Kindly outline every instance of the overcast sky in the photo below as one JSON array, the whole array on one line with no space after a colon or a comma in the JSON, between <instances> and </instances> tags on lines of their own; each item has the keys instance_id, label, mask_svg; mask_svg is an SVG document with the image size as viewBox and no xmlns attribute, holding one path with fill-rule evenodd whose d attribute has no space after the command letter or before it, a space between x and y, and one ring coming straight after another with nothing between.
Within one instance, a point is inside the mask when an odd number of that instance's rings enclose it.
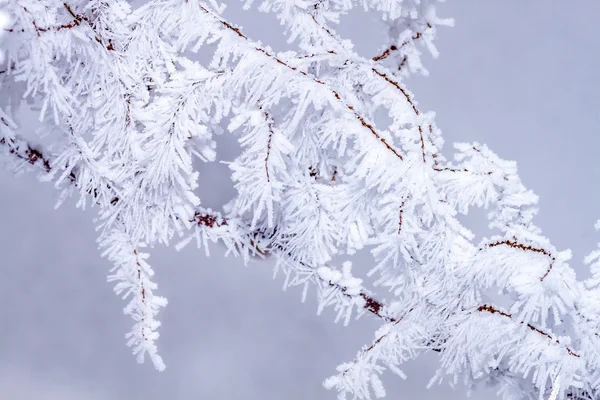
<instances>
[{"instance_id":1,"label":"overcast sky","mask_svg":"<svg viewBox=\"0 0 600 400\"><path fill-rule=\"evenodd\" d=\"M149 364L138 366L125 345L124 335L132 323L121 311L124 304L105 281L110 265L98 255L92 212L77 210L71 202L54 212L57 193L50 184L38 183L33 175L14 176L0 171L0 263L3 275L0 285L0 399L72 400L145 399L334 399L336 395L321 388L322 380L332 374L339 363L352 359L361 345L371 341L377 324L367 318L351 323L349 327L334 324L330 313L317 317L315 302L300 303L300 290L281 291L281 279L271 280L271 263L265 262L243 267L238 259L224 258L219 248L214 247L210 258L191 246L178 253L172 249L156 248L151 253L160 293L170 300L160 317L163 323L159 345L168 370L158 374ZM586 273L580 259L597 245L600 236L592 227L600 215L600 194L596 181L600 167L595 155L600 147L599 52L600 2L593 0L494 0L482 1L450 0L439 13L456 18L456 27L439 29L439 59L426 61L432 76L412 79L409 84L422 109L435 110L446 140L446 156L453 141L478 141L487 144L502 157L517 160L523 182L541 196L538 223L557 247L574 249L573 264L582 278ZM435 370L435 356L406 365L407 382L387 374L384 380L391 399L464 399L464 387L450 393L445 385L425 392L424 386ZM276 47L284 44L275 34L280 31L271 19L234 11L240 6L232 0L228 14L249 33ZM351 33L360 52L377 51L376 34L359 14L346 19L340 31ZM224 165L200 171L212 190L204 197L213 207L232 195L230 184L221 184ZM234 152L224 151L223 160L230 160ZM471 225L481 232L481 223Z\"/></svg>"}]
</instances>

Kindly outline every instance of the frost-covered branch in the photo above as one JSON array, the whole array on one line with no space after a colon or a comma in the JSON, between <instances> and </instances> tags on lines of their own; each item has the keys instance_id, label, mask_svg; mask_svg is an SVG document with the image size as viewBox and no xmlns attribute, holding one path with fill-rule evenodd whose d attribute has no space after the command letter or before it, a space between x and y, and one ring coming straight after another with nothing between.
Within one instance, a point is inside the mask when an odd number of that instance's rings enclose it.
<instances>
[{"instance_id":1,"label":"frost-covered branch","mask_svg":"<svg viewBox=\"0 0 600 400\"><path fill-rule=\"evenodd\" d=\"M262 258L273 256L283 265L294 262L293 256L282 246L269 240L269 236L264 232L253 230L239 219L231 218L225 218L219 213L209 210L196 211L194 221L197 225L194 235L180 245L184 245L195 237L199 246L205 247L208 255L208 242L223 242L229 250L237 254L242 253L247 261L252 255ZM344 264L341 271L328 265L316 268L302 262L298 262L309 275L309 279L319 284L319 310L331 305L335 306L339 318L343 309L346 314L346 322L350 316L354 306L364 310L384 321L395 322L394 318L389 306L376 298L362 286L362 281L353 277L350 270L352 264ZM296 285L306 281L295 281L287 284Z\"/></svg>"},{"instance_id":2,"label":"frost-covered branch","mask_svg":"<svg viewBox=\"0 0 600 400\"><path fill-rule=\"evenodd\" d=\"M445 158L442 134L432 113L423 111L403 80L408 74L427 73L421 62L422 47L435 56L437 28L452 23L436 15L437 0L336 0L308 3L286 0L261 0L258 10L273 13L283 25L292 50L280 53L251 38L222 16L224 6L209 0L151 0L136 8L122 0L10 0L4 8L11 20L0 45L7 53L6 65L0 68L0 88L12 94L0 99L0 149L20 166L35 166L67 194L79 195L79 206L90 204L98 209L101 246L115 266L110 279L117 282L116 291L130 297L125 310L136 322L127 339L141 362L147 353L159 370L165 367L156 350L157 311L167 303L153 293L152 272L140 248L188 236L208 251L208 242L220 242L245 260L271 257L285 277L284 287L304 286L303 297L311 287L319 294L319 311L330 306L347 323L352 315L372 314L383 323L371 345L364 346L353 361L342 365L326 386L361 399L386 394L379 376L388 369L402 376L401 364L430 349L440 353L440 368L432 382L461 380L470 386L485 383L497 386L504 399L541 398L594 398L600 381L600 250L587 257L593 277L582 283L569 265L570 251L558 251L535 224L537 197L521 183L515 163L503 160L480 143L458 143L452 160ZM219 159L215 134L233 135L239 142L240 152L229 164L237 195L218 213L201 207L202 189L198 187L199 163ZM389 35L374 58L363 58L335 28L341 17L357 8L380 13ZM17 112L22 98L40 106L41 130L53 134L55 158L17 137L10 115ZM459 217L476 207L487 208L490 233L478 243ZM374 267L361 279L350 261L335 263L365 248L371 251ZM381 112L387 113L389 125L375 124ZM488 293L501 293L501 302L490 302ZM373 290L363 283L372 276ZM196 55L202 49L210 61ZM390 300L379 300L383 291Z\"/></svg>"},{"instance_id":3,"label":"frost-covered branch","mask_svg":"<svg viewBox=\"0 0 600 400\"><path fill-rule=\"evenodd\" d=\"M155 274L153 270L146 261L148 254L139 252L134 244L130 242L130 236L123 230L119 231L115 229L100 240L100 246L103 250L103 254L115 265L108 277L108 282L117 282L114 289L116 294L130 300L124 309L124 313L131 316L135 322L132 329L126 336L128 346L132 347L139 363L143 362L147 353L157 370L165 370L165 365L162 359L158 354L155 342L159 336L157 329L160 325L159 321L155 318L160 308L165 306L167 302L165 298L153 295L157 285L149 279Z\"/></svg>"},{"instance_id":4,"label":"frost-covered branch","mask_svg":"<svg viewBox=\"0 0 600 400\"><path fill-rule=\"evenodd\" d=\"M15 135L12 137L0 137L0 145L5 153L13 155L23 163L36 167L47 173L51 170L49 162L39 150L33 147L26 141Z\"/></svg>"},{"instance_id":5,"label":"frost-covered branch","mask_svg":"<svg viewBox=\"0 0 600 400\"><path fill-rule=\"evenodd\" d=\"M122 230L114 229L102 237L99 242L105 257L115 264L108 278L108 282L117 282L114 291L125 299L130 298L129 302L124 309L125 314L130 315L136 322L133 328L126 336L128 340L127 345L133 348L133 352L137 357L139 363L143 362L147 353L157 369L162 371L165 367L162 358L158 355L155 341L160 336L156 330L161 324L155 318L160 308L166 305L166 299L154 295L153 290L158 287L150 279L155 273L146 261L148 254L139 252L135 245L131 244L131 238L122 226ZM0 138L0 145L5 149L7 154L20 161L40 168L46 174L50 174L52 170L50 159L34 148L25 140L13 134L13 138L4 137ZM70 182L75 185L78 177L71 171ZM115 198L113 203L117 203L119 199Z\"/></svg>"}]
</instances>

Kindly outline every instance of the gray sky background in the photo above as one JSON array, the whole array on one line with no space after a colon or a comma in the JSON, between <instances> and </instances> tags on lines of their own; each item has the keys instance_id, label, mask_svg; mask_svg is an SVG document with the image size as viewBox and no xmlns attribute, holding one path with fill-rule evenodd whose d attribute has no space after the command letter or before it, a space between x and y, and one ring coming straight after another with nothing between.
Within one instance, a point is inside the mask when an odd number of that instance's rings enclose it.
<instances>
[{"instance_id":1,"label":"gray sky background","mask_svg":"<svg viewBox=\"0 0 600 400\"><path fill-rule=\"evenodd\" d=\"M152 250L150 262L154 266L160 293L170 300L162 314L159 345L168 370L158 374L149 363L139 366L124 345L124 335L132 321L121 312L124 302L112 293L112 285L105 282L110 265L98 255L92 212L75 209L72 201L56 211L52 209L58 194L51 185L37 182L33 174L14 177L3 170L0 174L0 252L3 277L0 282L0 398L17 400L200 399L334 399L336 394L320 387L323 379L332 374L339 363L352 359L361 345L371 342L377 323L367 318L352 322L348 328L334 323L331 313L316 317L313 297L305 304L300 303L300 290L281 291L281 279L271 280L271 264L263 261L244 268L239 260L223 257L221 249L213 247L210 259L191 245L180 252L160 247ZM600 216L600 194L596 182L600 166L595 157L600 146L599 54L600 2L593 0L498 0L480 1L452 0L438 13L456 18L456 28L439 29L440 59L426 61L431 77L410 79L409 86L424 109L435 110L447 142L446 156L453 141L478 141L487 144L502 157L518 161L523 182L541 196L538 223L557 246L574 250L573 264L582 278L588 275L581 261L600 239L592 226ZM436 368L434 355L405 366L409 379L404 382L388 373L384 378L390 399L465 399L465 389L449 391L446 385L425 391L424 387ZM268 17L231 10L227 13L250 34L277 48L284 46L277 25ZM369 56L378 51L377 33L359 13L346 19L339 31L350 33L360 51ZM221 184L226 167L217 165L201 170L208 205L217 206L232 195L230 186ZM366 257L354 265L367 269L369 261ZM233 152L225 150L223 159L230 160ZM472 225L480 233L482 219ZM230 9L240 8L238 2L230 1ZM484 398L483 392L473 398Z\"/></svg>"}]
</instances>

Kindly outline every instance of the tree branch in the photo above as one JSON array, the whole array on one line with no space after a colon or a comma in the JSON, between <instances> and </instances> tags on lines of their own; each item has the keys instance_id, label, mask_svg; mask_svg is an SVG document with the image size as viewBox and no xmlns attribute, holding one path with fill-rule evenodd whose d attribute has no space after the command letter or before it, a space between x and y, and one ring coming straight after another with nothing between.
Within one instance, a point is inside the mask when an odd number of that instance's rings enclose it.
<instances>
[{"instance_id":1,"label":"tree branch","mask_svg":"<svg viewBox=\"0 0 600 400\"><path fill-rule=\"evenodd\" d=\"M42 168L44 172L50 173L52 169L49 159L38 150L31 147L26 141L21 139L17 140L12 139L0 138L0 145L6 146L8 153L32 165ZM329 286L338 288L344 296L351 298L361 298L364 304L363 308L371 314L388 322L396 322L395 318L386 314L387 306L382 302L378 300L369 293L362 291L358 295L348 294L346 288L336 283L326 282ZM276 252L290 258L291 254L286 251L283 246L270 242L265 246L261 246L257 238L261 237L264 238L264 233L259 231L252 231L245 234L247 242L245 246L252 249L262 256L267 256ZM196 225L211 228L216 228L230 225L227 219L215 213L201 212L195 212L194 219ZM71 183L75 184L77 178L72 171L70 177ZM303 262L298 261L303 267L313 269L315 268ZM114 198L112 204L116 204L120 199Z\"/></svg>"},{"instance_id":2,"label":"tree branch","mask_svg":"<svg viewBox=\"0 0 600 400\"><path fill-rule=\"evenodd\" d=\"M387 48L381 53L378 55L373 57L372 60L376 62L381 61L387 58L392 52L400 50L411 42L408 40L406 40L398 46L398 45L393 44ZM411 38L413 42L414 41L419 39L424 35L420 32L418 32ZM432 25L428 23L427 26L428 28L432 28ZM405 62L406 58L404 58L403 63Z\"/></svg>"},{"instance_id":3,"label":"tree branch","mask_svg":"<svg viewBox=\"0 0 600 400\"><path fill-rule=\"evenodd\" d=\"M293 259L291 255L283 246L271 241L263 246L257 238L268 239L263 231L250 231L250 226L242 223L232 223L227 219L218 214L202 211L195 214L194 221L197 225L212 229L227 226L240 225L247 230L244 233L246 243L242 246L249 248L264 257L274 254L282 255L289 259ZM346 288L336 283L322 279L318 274L314 275L327 285L339 289L343 295L349 298L360 298L363 302L362 308L377 317L387 322L396 322L397 319L387 314L388 306L363 289L357 295L348 293ZM311 266L304 262L293 260L306 269L316 270L315 266Z\"/></svg>"},{"instance_id":4,"label":"tree branch","mask_svg":"<svg viewBox=\"0 0 600 400\"><path fill-rule=\"evenodd\" d=\"M338 92L334 90L323 80L313 77L306 72L292 66L275 55L263 48L255 45L255 43L242 33L240 29L231 25L231 24L217 16L209 10L201 5L199 5L201 10L213 18L223 26L240 38L243 39L253 46L254 50L273 60L277 63L292 71L294 71L302 75L307 79L321 86L326 87L336 100L346 109L353 114L354 118L359 121L361 125L372 133L377 140L381 142L384 146L398 158L403 161L403 156L376 131L375 127L357 112L352 105L345 102L340 96Z\"/></svg>"},{"instance_id":5,"label":"tree branch","mask_svg":"<svg viewBox=\"0 0 600 400\"><path fill-rule=\"evenodd\" d=\"M506 318L514 320L512 314L504 312L490 305L484 304L477 308L477 312L486 312L492 314L497 314ZM538 328L531 324L523 321L515 321L520 324L524 324L531 330L553 341L557 344L562 345L558 339L554 339L553 336L539 328ZM569 347L565 346L566 351L572 356L579 358L581 356L575 352Z\"/></svg>"},{"instance_id":6,"label":"tree branch","mask_svg":"<svg viewBox=\"0 0 600 400\"><path fill-rule=\"evenodd\" d=\"M12 137L14 138L0 137L0 146L9 154L14 156L23 162L31 165L40 169L45 173L49 173L51 169L50 161L43 155L41 151L33 147L25 140L17 136ZM4 118L0 118L1 122L8 126Z\"/></svg>"},{"instance_id":7,"label":"tree branch","mask_svg":"<svg viewBox=\"0 0 600 400\"><path fill-rule=\"evenodd\" d=\"M542 248L537 248L530 245L525 245L517 242L515 237L515 241L506 240L493 243L487 245L487 247L507 246L513 248L528 252L532 252L540 254L547 256L550 260L549 266L545 273L540 277L540 281L543 281L548 275L551 271L554 263L556 259L550 252Z\"/></svg>"}]
</instances>

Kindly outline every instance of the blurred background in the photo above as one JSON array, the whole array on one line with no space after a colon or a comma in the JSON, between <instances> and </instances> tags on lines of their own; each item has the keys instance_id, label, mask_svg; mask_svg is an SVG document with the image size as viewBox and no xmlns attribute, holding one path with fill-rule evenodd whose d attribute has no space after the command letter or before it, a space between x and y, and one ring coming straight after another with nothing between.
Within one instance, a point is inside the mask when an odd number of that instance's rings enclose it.
<instances>
[{"instance_id":1,"label":"blurred background","mask_svg":"<svg viewBox=\"0 0 600 400\"><path fill-rule=\"evenodd\" d=\"M245 268L240 260L224 256L221 248L213 245L210 257L191 245L180 252L165 247L152 248L150 262L155 269L158 292L170 301L159 317L163 323L159 347L168 369L160 374L149 363L138 366L125 345L124 335L132 323L121 311L125 303L114 294L105 277L112 265L100 257L95 240L94 210L80 211L71 200L55 211L53 207L59 194L50 184L37 182L33 173L19 176L0 170L0 382L0 399L72 400L168 399L334 399L337 395L322 388L321 381L335 372L337 364L352 359L362 344L370 343L378 323L366 317L346 327L334 323L331 312L317 317L314 295L302 305L299 290L281 291L282 279L273 280L271 262L255 262ZM431 76L410 78L407 85L415 94L421 109L434 110L446 140L445 155L450 156L452 141L476 141L487 144L501 157L517 161L524 184L541 196L538 223L559 249L572 248L574 256L572 264L581 278L588 276L581 260L600 240L593 227L600 214L600 192L597 188L600 111L599 1L507 0L478 1L452 0L437 12L442 16L455 17L456 27L439 29L439 59L425 59ZM406 382L388 373L384 377L389 399L463 399L467 394L464 386L450 391L447 385L424 389L436 369L436 356L431 355L405 365ZM229 0L225 16L244 27L245 32L278 50L287 48L279 26L271 15L241 11L241 2ZM343 20L339 32L353 39L359 52L372 57L380 48L382 33L377 27L377 15L358 11ZM234 195L225 164L201 166L201 196L207 206L217 208ZM485 232L484 213L480 212L466 222L477 233ZM236 155L236 147L224 139L220 159L228 162ZM368 256L354 259L356 268L369 269ZM473 393L475 399L490 398L486 391Z\"/></svg>"}]
</instances>

